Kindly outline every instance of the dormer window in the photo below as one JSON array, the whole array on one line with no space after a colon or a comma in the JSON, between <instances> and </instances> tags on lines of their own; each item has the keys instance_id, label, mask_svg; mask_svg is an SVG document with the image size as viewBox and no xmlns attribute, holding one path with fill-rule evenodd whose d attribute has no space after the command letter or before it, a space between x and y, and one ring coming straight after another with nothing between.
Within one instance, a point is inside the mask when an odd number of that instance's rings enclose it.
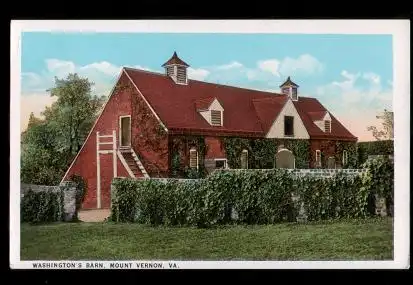
<instances>
[{"instance_id":1,"label":"dormer window","mask_svg":"<svg viewBox=\"0 0 413 285\"><path fill-rule=\"evenodd\" d=\"M325 120L324 123L324 131L327 133L331 133L331 121L329 120Z\"/></svg>"},{"instance_id":2,"label":"dormer window","mask_svg":"<svg viewBox=\"0 0 413 285\"><path fill-rule=\"evenodd\" d=\"M325 133L331 133L332 131L332 119L328 111L317 111L315 112L308 112L309 117L311 118L313 122L319 129Z\"/></svg>"},{"instance_id":3,"label":"dormer window","mask_svg":"<svg viewBox=\"0 0 413 285\"><path fill-rule=\"evenodd\" d=\"M217 110L211 110L211 124L217 126L221 126L222 124L222 112Z\"/></svg>"},{"instance_id":4,"label":"dormer window","mask_svg":"<svg viewBox=\"0 0 413 285\"><path fill-rule=\"evenodd\" d=\"M166 75L170 77L176 84L180 84L185 85L188 83L187 72L187 68L190 66L178 57L176 52L174 52L173 56L165 63L162 65L165 69L165 71Z\"/></svg>"},{"instance_id":5,"label":"dormer window","mask_svg":"<svg viewBox=\"0 0 413 285\"><path fill-rule=\"evenodd\" d=\"M300 87L289 78L291 77L288 77L286 81L281 85L280 84L281 92L284 94L290 97L293 101L297 101L298 99L298 87Z\"/></svg>"},{"instance_id":6,"label":"dormer window","mask_svg":"<svg viewBox=\"0 0 413 285\"><path fill-rule=\"evenodd\" d=\"M224 124L224 110L217 98L212 97L209 97L205 98L199 99L195 101L195 107L199 114L212 126L223 126Z\"/></svg>"}]
</instances>

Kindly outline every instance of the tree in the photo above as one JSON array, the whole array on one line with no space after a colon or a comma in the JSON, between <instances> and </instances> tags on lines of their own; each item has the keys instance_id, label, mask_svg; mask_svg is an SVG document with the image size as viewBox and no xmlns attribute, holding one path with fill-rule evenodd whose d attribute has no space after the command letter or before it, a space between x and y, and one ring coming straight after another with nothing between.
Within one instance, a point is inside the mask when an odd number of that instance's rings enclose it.
<instances>
[{"instance_id":1,"label":"tree","mask_svg":"<svg viewBox=\"0 0 413 285\"><path fill-rule=\"evenodd\" d=\"M367 130L372 132L372 134L376 139L377 140L392 140L394 137L394 117L393 112L392 112L385 109L384 110L383 114L376 116L377 119L381 119L383 128L382 130L378 130L376 126L368 126Z\"/></svg>"},{"instance_id":2,"label":"tree","mask_svg":"<svg viewBox=\"0 0 413 285\"><path fill-rule=\"evenodd\" d=\"M81 78L76 74L69 74L66 79L61 79L55 78L55 86L49 90L50 94L57 97L56 102L42 112L44 119L37 118L31 113L27 129L21 135L21 182L26 183L52 185L58 184L60 180L83 143L95 120L98 112L103 104L105 97L91 96L91 87L93 84L86 78Z\"/></svg>"},{"instance_id":3,"label":"tree","mask_svg":"<svg viewBox=\"0 0 413 285\"><path fill-rule=\"evenodd\" d=\"M51 127L55 129L59 135L58 146L60 151L67 152L72 155L76 154L79 150L85 139L96 117L96 113L102 105L105 97L91 96L91 88L94 84L86 78L82 78L75 74L69 74L66 79L61 79L55 78L55 86L49 90L50 94L57 97L57 101L53 103L51 107L47 107L43 114Z\"/></svg>"}]
</instances>

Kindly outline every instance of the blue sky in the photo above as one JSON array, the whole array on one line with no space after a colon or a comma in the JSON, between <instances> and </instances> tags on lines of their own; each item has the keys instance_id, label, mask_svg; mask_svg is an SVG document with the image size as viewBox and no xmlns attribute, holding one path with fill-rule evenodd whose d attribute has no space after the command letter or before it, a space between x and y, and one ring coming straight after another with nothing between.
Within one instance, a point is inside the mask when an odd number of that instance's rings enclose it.
<instances>
[{"instance_id":1,"label":"blue sky","mask_svg":"<svg viewBox=\"0 0 413 285\"><path fill-rule=\"evenodd\" d=\"M172 34L138 33L31 33L22 34L21 68L22 72L22 129L27 123L28 114L32 111L37 115L52 100L45 90L53 85L53 76L64 77L70 72L77 72L95 82L94 92L107 96L121 67L128 66L163 72L161 65L176 51L180 57L190 65L189 76L195 79L256 89L278 91L280 85L288 75L300 86L299 93L305 96L316 97L356 135L362 140L372 139L366 130L368 125L380 123L374 117L380 110L392 108L392 37L388 35L360 35L252 34Z\"/></svg>"}]
</instances>

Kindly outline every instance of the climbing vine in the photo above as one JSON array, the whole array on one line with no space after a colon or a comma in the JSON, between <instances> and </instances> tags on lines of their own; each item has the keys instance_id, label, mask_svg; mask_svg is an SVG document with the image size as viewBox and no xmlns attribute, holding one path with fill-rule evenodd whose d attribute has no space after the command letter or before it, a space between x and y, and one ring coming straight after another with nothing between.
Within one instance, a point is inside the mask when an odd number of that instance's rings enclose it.
<instances>
[{"instance_id":1,"label":"climbing vine","mask_svg":"<svg viewBox=\"0 0 413 285\"><path fill-rule=\"evenodd\" d=\"M230 168L236 169L241 167L241 154L244 149L248 151L248 162L249 168L256 169L269 169L275 167L275 157L278 147L283 146L288 149L294 154L296 161L296 168L309 168L309 149L310 145L308 140L296 140L274 139L254 139L232 138L224 138L224 146Z\"/></svg>"},{"instance_id":2,"label":"climbing vine","mask_svg":"<svg viewBox=\"0 0 413 285\"><path fill-rule=\"evenodd\" d=\"M207 148L204 137L200 136L175 136L170 139L169 147L171 155L170 156L170 170L171 177L188 178L192 179L201 178L205 177L207 173L204 164L204 157L206 153ZM197 148L198 154L198 169L189 167L189 150L193 147Z\"/></svg>"},{"instance_id":3,"label":"climbing vine","mask_svg":"<svg viewBox=\"0 0 413 285\"><path fill-rule=\"evenodd\" d=\"M341 142L337 141L336 144L335 160L343 167L341 168L349 169L353 169L358 167L357 145L355 142ZM343 154L345 150L347 153L347 162L343 162Z\"/></svg>"}]
</instances>

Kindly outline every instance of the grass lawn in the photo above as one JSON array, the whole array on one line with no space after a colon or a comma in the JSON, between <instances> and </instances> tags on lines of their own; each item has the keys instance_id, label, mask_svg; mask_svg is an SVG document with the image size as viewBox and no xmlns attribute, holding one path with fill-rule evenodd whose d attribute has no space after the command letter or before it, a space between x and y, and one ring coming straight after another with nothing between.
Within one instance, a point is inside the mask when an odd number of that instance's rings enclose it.
<instances>
[{"instance_id":1,"label":"grass lawn","mask_svg":"<svg viewBox=\"0 0 413 285\"><path fill-rule=\"evenodd\" d=\"M21 260L63 260L67 259L78 260L189 260L393 260L393 223L391 218L375 218L375 219L311 223L307 224L285 224L258 226L228 226L210 229L159 227L155 227L133 224L95 223L63 223L43 225L21 225Z\"/></svg>"}]
</instances>

